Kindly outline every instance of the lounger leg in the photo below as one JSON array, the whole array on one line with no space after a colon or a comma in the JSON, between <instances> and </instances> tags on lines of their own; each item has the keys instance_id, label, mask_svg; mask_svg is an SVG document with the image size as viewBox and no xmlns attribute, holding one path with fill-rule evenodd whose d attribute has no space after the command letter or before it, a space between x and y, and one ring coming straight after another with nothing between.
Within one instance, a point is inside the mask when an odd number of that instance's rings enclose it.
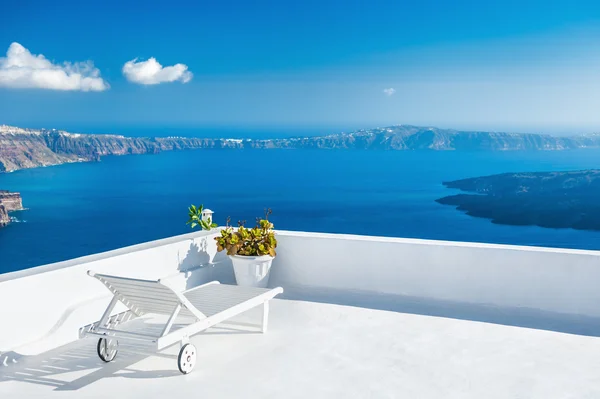
<instances>
[{"instance_id":1,"label":"lounger leg","mask_svg":"<svg viewBox=\"0 0 600 399\"><path fill-rule=\"evenodd\" d=\"M178 304L171 315L161 334L161 338L168 334L171 329L173 324L177 317L181 309L181 304Z\"/></svg>"},{"instance_id":2,"label":"lounger leg","mask_svg":"<svg viewBox=\"0 0 600 399\"><path fill-rule=\"evenodd\" d=\"M118 302L118 300L117 296L113 296L112 300L111 301L105 311L103 315L98 324L99 327L105 327L107 326L112 312Z\"/></svg>"},{"instance_id":3,"label":"lounger leg","mask_svg":"<svg viewBox=\"0 0 600 399\"><path fill-rule=\"evenodd\" d=\"M269 307L269 301L265 301L263 305L263 309L262 328L262 332L265 333L267 332L268 319Z\"/></svg>"}]
</instances>

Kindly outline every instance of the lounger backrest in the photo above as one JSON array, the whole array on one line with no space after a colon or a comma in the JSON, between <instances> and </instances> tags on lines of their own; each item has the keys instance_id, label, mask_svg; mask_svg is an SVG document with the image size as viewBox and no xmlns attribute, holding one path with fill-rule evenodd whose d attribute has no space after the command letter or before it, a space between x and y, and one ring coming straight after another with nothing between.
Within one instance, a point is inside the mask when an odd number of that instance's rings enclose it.
<instances>
[{"instance_id":1,"label":"lounger backrest","mask_svg":"<svg viewBox=\"0 0 600 399\"><path fill-rule=\"evenodd\" d=\"M147 313L153 313L170 315L180 302L179 297L168 287L162 284L158 281L133 279L121 277L90 273L94 277L100 281L126 306L136 314L140 316ZM183 314L187 314L186 309L182 309Z\"/></svg>"}]
</instances>

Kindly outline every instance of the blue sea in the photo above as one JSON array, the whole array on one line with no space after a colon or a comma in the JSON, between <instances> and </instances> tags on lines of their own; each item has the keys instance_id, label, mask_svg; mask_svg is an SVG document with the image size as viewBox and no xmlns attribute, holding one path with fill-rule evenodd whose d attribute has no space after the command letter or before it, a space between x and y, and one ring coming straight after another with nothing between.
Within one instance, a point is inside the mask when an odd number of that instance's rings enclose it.
<instances>
[{"instance_id":1,"label":"blue sea","mask_svg":"<svg viewBox=\"0 0 600 399\"><path fill-rule=\"evenodd\" d=\"M0 174L0 188L21 192L26 211L11 214L20 221L0 230L0 273L32 267L188 232L187 207L191 204L203 204L214 210L216 223L223 224L229 215L233 221L246 220L251 223L268 207L273 209L272 219L278 229L530 245L593 249L600 249L600 232L497 225L485 219L470 217L452 207L438 204L435 199L457 192L442 186L443 181L505 172L571 170L600 167L600 150L585 150L553 152L454 152L323 150L194 150L153 155L107 156L100 162L69 164Z\"/></svg>"}]
</instances>

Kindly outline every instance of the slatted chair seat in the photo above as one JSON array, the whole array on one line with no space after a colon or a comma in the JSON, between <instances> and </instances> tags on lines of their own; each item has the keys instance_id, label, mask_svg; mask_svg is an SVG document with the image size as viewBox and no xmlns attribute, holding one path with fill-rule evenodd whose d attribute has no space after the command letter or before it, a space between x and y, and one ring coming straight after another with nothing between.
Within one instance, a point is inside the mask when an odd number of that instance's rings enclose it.
<instances>
[{"instance_id":1,"label":"slatted chair seat","mask_svg":"<svg viewBox=\"0 0 600 399\"><path fill-rule=\"evenodd\" d=\"M215 315L228 309L243 303L257 296L269 291L268 289L249 287L244 287L220 284L213 284L205 286L202 290L193 290L185 291L183 294L198 310L208 317Z\"/></svg>"}]
</instances>

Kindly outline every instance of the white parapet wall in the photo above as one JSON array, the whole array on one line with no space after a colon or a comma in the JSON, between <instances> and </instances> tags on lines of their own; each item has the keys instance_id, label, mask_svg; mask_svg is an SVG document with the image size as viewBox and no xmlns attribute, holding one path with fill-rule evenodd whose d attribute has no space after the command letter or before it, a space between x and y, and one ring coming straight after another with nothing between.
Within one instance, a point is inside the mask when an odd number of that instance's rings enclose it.
<instances>
[{"instance_id":1,"label":"white parapet wall","mask_svg":"<svg viewBox=\"0 0 600 399\"><path fill-rule=\"evenodd\" d=\"M283 231L278 231L278 255L273 264L270 285L300 292L305 288L334 293L355 292L377 295L395 295L430 299L452 303L493 305L504 308L526 308L558 313L598 318L600 314L600 252L424 240ZM7 274L0 275L0 361L10 352L14 356L35 354L77 339L79 327L97 321L110 298L108 291L97 281L86 275L87 270L136 278L155 279L171 276L182 289L213 280L234 284L230 260L222 253L217 254L214 238L218 231L187 234L68 261Z\"/></svg>"},{"instance_id":2,"label":"white parapet wall","mask_svg":"<svg viewBox=\"0 0 600 399\"><path fill-rule=\"evenodd\" d=\"M504 308L524 308L600 318L600 251L591 251L473 243L316 233L278 232L278 255L273 266L271 284L287 287L316 288L335 291L388 294L472 304L492 305Z\"/></svg>"}]
</instances>

